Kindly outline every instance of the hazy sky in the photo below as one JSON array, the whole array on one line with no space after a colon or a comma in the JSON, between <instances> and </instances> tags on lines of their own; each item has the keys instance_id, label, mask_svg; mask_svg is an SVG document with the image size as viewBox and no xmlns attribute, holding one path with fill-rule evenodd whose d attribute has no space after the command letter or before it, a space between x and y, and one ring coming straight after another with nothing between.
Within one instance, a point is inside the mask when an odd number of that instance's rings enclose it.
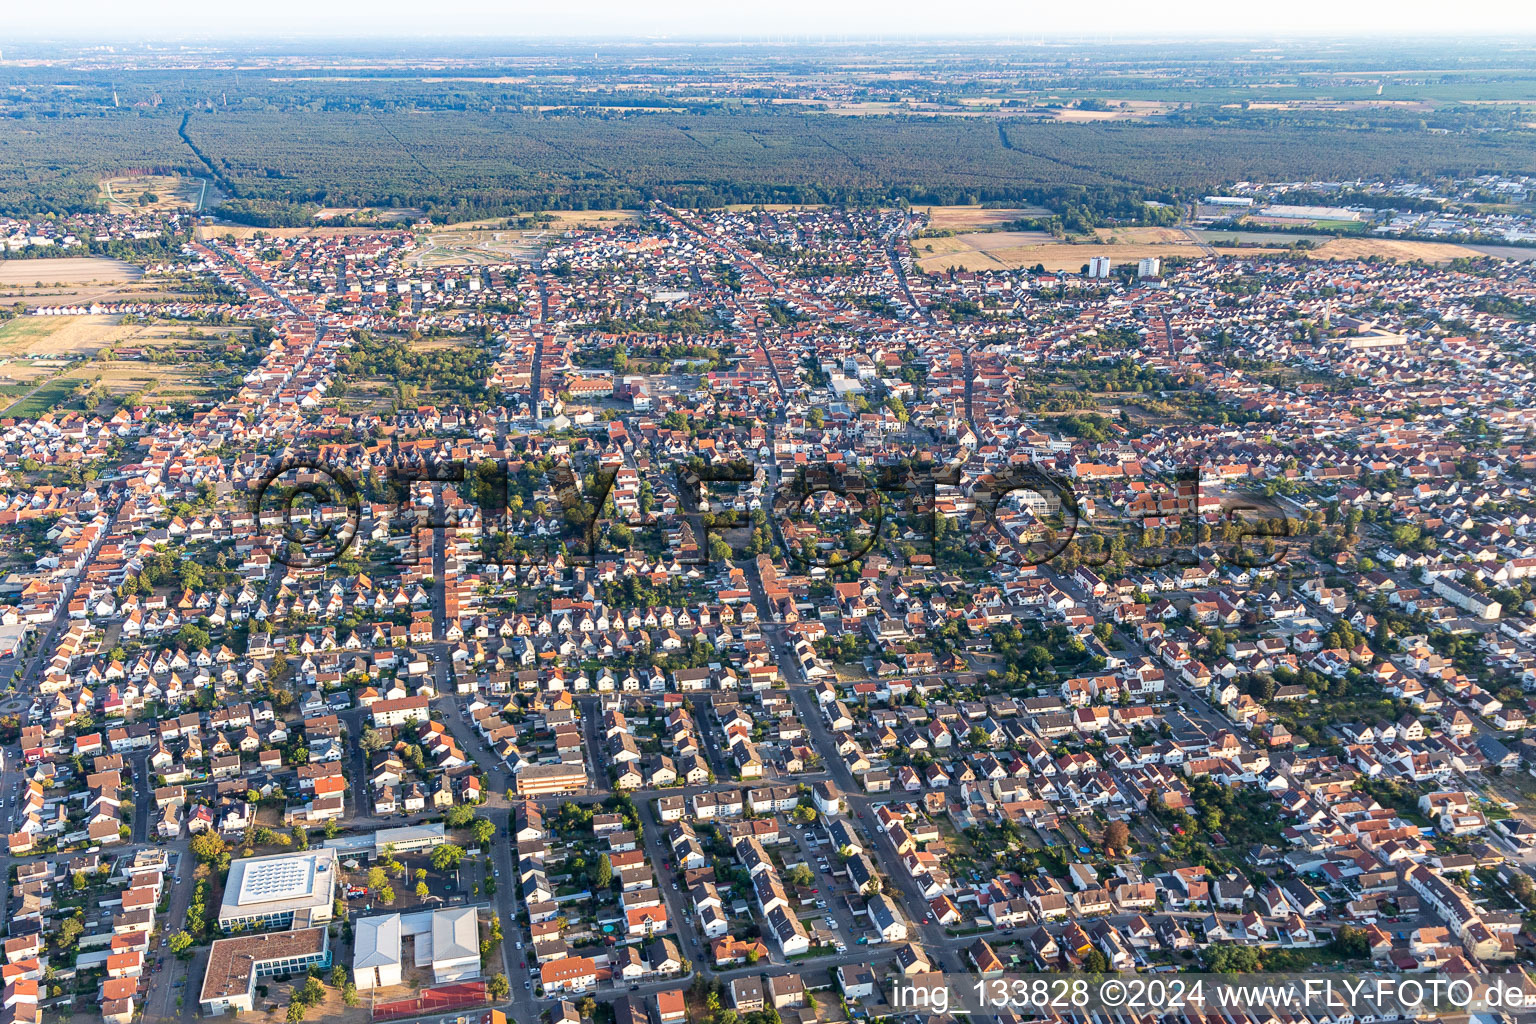
<instances>
[{"instance_id":1,"label":"hazy sky","mask_svg":"<svg viewBox=\"0 0 1536 1024\"><path fill-rule=\"evenodd\" d=\"M1187 35L1205 37L1258 33L1290 36L1374 33L1536 35L1536 3L1529 0L1486 0L1450 5L1441 0L1295 0L1237 3L1224 0L1087 0L1077 3L1031 0L894 0L774 0L744 3L739 0L575 0L531 3L526 0L214 0L8 0L0 28L0 47L8 37L30 36L159 39L237 35L422 36L724 37L974 35L1032 39L1041 35Z\"/></svg>"}]
</instances>

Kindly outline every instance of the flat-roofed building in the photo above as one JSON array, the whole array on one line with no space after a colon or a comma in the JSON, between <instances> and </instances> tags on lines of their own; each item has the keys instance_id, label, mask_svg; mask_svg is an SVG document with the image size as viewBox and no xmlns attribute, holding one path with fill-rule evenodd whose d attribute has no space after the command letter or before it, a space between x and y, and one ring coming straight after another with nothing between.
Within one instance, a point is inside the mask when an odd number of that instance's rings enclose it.
<instances>
[{"instance_id":1,"label":"flat-roofed building","mask_svg":"<svg viewBox=\"0 0 1536 1024\"><path fill-rule=\"evenodd\" d=\"M579 762L546 765L529 765L516 774L516 787L519 795L542 795L572 792L587 787L587 775L583 764Z\"/></svg>"},{"instance_id":2,"label":"flat-roofed building","mask_svg":"<svg viewBox=\"0 0 1536 1024\"><path fill-rule=\"evenodd\" d=\"M329 848L236 860L232 865L217 920L221 928L302 928L331 921L337 877L336 852Z\"/></svg>"},{"instance_id":3,"label":"flat-roofed building","mask_svg":"<svg viewBox=\"0 0 1536 1024\"><path fill-rule=\"evenodd\" d=\"M372 859L380 858L388 848L397 854L429 849L447 843L444 823L438 822L378 829L372 832L346 836L325 840L323 844L324 848L336 851L339 858L366 856Z\"/></svg>"},{"instance_id":4,"label":"flat-roofed building","mask_svg":"<svg viewBox=\"0 0 1536 1024\"><path fill-rule=\"evenodd\" d=\"M324 926L220 939L212 944L200 997L200 1005L203 1012L210 1015L253 1010L255 986L258 978L289 974L301 975L311 966L328 967L331 960L327 930Z\"/></svg>"}]
</instances>

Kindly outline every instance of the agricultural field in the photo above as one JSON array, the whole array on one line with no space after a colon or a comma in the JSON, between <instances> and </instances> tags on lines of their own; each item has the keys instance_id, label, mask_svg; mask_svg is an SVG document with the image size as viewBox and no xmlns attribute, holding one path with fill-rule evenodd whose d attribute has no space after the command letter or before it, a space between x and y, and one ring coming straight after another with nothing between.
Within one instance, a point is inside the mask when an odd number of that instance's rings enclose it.
<instances>
[{"instance_id":1,"label":"agricultural field","mask_svg":"<svg viewBox=\"0 0 1536 1024\"><path fill-rule=\"evenodd\" d=\"M0 306L85 304L115 295L128 285L140 280L144 275L140 268L119 260L103 258L55 258L0 261Z\"/></svg>"},{"instance_id":2,"label":"agricultural field","mask_svg":"<svg viewBox=\"0 0 1536 1024\"><path fill-rule=\"evenodd\" d=\"M576 211L555 210L545 211L542 215L554 218L549 223L549 229L557 231L611 227L617 224L637 221L641 215L639 210L611 209Z\"/></svg>"},{"instance_id":3,"label":"agricultural field","mask_svg":"<svg viewBox=\"0 0 1536 1024\"><path fill-rule=\"evenodd\" d=\"M110 327L116 316L81 316L42 317L28 316L14 318L0 326L0 353L8 356L71 357L93 355L106 345L104 327Z\"/></svg>"},{"instance_id":4,"label":"agricultural field","mask_svg":"<svg viewBox=\"0 0 1536 1024\"><path fill-rule=\"evenodd\" d=\"M1043 233L1007 232L978 233L917 240L912 244L920 266L926 271L942 271L952 267L968 270L1007 269L1043 265L1047 271L1077 271L1094 256L1109 257L1116 265L1146 258L1199 258L1203 249L1177 229L1154 227L1135 228L1097 229L1098 242L1057 240ZM1312 259L1355 259L1370 256L1399 261L1447 262L1458 257L1477 257L1478 251L1465 245L1362 237L1330 238L1307 250L1293 250L1291 245L1305 237L1268 233L1269 245L1242 249L1243 255L1299 255ZM1208 232L1209 240L1233 237L1236 233Z\"/></svg>"},{"instance_id":5,"label":"agricultural field","mask_svg":"<svg viewBox=\"0 0 1536 1024\"><path fill-rule=\"evenodd\" d=\"M0 400L8 403L1 414L10 417L34 417L67 410L109 414L131 396L161 404L196 403L218 399L238 383L238 371L216 370L204 364L169 364L132 360L112 359L76 362L60 372L58 367L35 368L40 376L11 385L0 384ZM0 363L0 379L16 379L22 371L12 365Z\"/></svg>"},{"instance_id":6,"label":"agricultural field","mask_svg":"<svg viewBox=\"0 0 1536 1024\"><path fill-rule=\"evenodd\" d=\"M124 324L119 314L88 314L75 316L17 317L0 325L0 357L30 356L35 357L76 358L91 357L107 348L161 348L169 346L208 350L222 347L228 342L242 340L249 332L243 328L193 328L180 324Z\"/></svg>"},{"instance_id":7,"label":"agricultural field","mask_svg":"<svg viewBox=\"0 0 1536 1024\"><path fill-rule=\"evenodd\" d=\"M1095 234L1099 241L1112 245L1129 244L1185 245L1191 244L1187 236L1181 229L1166 227L1118 227L1096 229Z\"/></svg>"},{"instance_id":8,"label":"agricultural field","mask_svg":"<svg viewBox=\"0 0 1536 1024\"><path fill-rule=\"evenodd\" d=\"M1476 249L1460 244L1374 238L1335 238L1323 243L1306 254L1313 259L1355 259L1373 256L1398 261L1448 262L1454 259L1481 255Z\"/></svg>"},{"instance_id":9,"label":"agricultural field","mask_svg":"<svg viewBox=\"0 0 1536 1024\"><path fill-rule=\"evenodd\" d=\"M140 269L120 260L87 257L75 258L67 258L0 261L0 287L15 285L26 286L42 282L43 286L90 284L116 284L138 279L143 274Z\"/></svg>"},{"instance_id":10,"label":"agricultural field","mask_svg":"<svg viewBox=\"0 0 1536 1024\"><path fill-rule=\"evenodd\" d=\"M961 206L931 206L914 208L929 217L929 229L934 231L979 232L993 230L1000 226L1025 218L1050 216L1052 211L1042 207L984 207L977 205Z\"/></svg>"},{"instance_id":11,"label":"agricultural field","mask_svg":"<svg viewBox=\"0 0 1536 1024\"><path fill-rule=\"evenodd\" d=\"M1128 100L1100 97L1107 109L1082 109L1078 107L1062 107L1053 111L1051 115L1052 120L1065 123L1081 123L1136 120L1163 116L1179 108L1181 104L1158 101Z\"/></svg>"}]
</instances>

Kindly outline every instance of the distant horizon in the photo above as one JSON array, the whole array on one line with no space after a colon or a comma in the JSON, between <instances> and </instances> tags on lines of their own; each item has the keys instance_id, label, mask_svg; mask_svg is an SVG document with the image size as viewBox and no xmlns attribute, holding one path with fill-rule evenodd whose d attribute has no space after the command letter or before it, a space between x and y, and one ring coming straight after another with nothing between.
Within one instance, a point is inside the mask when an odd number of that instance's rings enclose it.
<instances>
[{"instance_id":1,"label":"distant horizon","mask_svg":"<svg viewBox=\"0 0 1536 1024\"><path fill-rule=\"evenodd\" d=\"M1536 43L1535 25L1515 32L1487 29L1457 33L1435 28L1401 29L1386 34L1363 29L1326 32L1172 32L1161 30L1098 32L1039 31L1032 33L929 33L920 31L873 33L816 32L738 33L675 33L602 35L486 33L437 34L405 31L364 35L325 30L290 32L157 33L152 36L72 34L62 30L11 30L0 42L0 51L15 43L53 43L95 48L128 47L170 49L190 45L330 44L367 46L408 45L418 49L449 44L551 44L625 46L706 44L784 46L878 44L958 44L1000 46L1057 46L1075 44L1129 45L1149 43L1270 44L1335 41L1344 43L1381 42L1422 42L1438 39L1454 43Z\"/></svg>"},{"instance_id":2,"label":"distant horizon","mask_svg":"<svg viewBox=\"0 0 1536 1024\"><path fill-rule=\"evenodd\" d=\"M1444 5L1418 0L1397 3L1375 0L1345 6L1314 0L1298 0L1281 8L1235 9L1212 0L1185 0L1174 7L1154 7L1131 0L1102 0L1086 9L992 0L973 0L942 6L850 0L834 5L795 0L748 8L675 0L638 5L610 0L591 0L558 6L509 5L488 0L466 0L449 8L429 8L399 0L319 5L283 0L219 11L183 0L146 5L110 3L105 0L65 0L10 11L0 48L22 41L102 45L225 41L490 42L736 42L899 41L903 40L1028 42L1032 40L1164 40L1485 39L1504 42L1536 35L1536 5L1510 0L1447 11Z\"/></svg>"}]
</instances>

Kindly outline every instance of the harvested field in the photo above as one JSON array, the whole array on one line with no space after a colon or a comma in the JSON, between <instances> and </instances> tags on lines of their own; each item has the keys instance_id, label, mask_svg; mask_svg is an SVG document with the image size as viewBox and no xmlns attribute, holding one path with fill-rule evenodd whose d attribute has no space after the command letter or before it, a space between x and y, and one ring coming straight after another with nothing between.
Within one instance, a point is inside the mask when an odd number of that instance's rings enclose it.
<instances>
[{"instance_id":1,"label":"harvested field","mask_svg":"<svg viewBox=\"0 0 1536 1024\"><path fill-rule=\"evenodd\" d=\"M1108 257L1117 265L1147 258L1201 258L1203 250L1177 229L1165 228L1099 229L1101 239L1116 238L1116 244L1060 241L1038 233L976 233L945 238L921 239L912 243L920 268L932 272L958 267L967 271L1042 266L1048 271L1076 272L1094 256ZM1474 248L1450 243L1420 242L1373 238L1329 238L1310 250L1293 250L1274 235L1276 246L1218 250L1219 254L1243 258L1267 255L1295 255L1311 259L1353 260L1370 256L1401 261L1447 262L1456 258L1480 255Z\"/></svg>"},{"instance_id":2,"label":"harvested field","mask_svg":"<svg viewBox=\"0 0 1536 1024\"><path fill-rule=\"evenodd\" d=\"M1200 257L1201 249L1192 243L1098 244L1078 244L1046 240L1023 245L1008 245L941 254L924 252L927 240L917 246L918 263L924 270L941 271L953 266L968 270L979 270L1042 266L1048 271L1076 272L1094 256L1108 257L1116 264L1138 261L1143 258ZM1278 250L1244 250L1245 256ZM981 235L964 237L971 238L1001 237Z\"/></svg>"},{"instance_id":3,"label":"harvested field","mask_svg":"<svg viewBox=\"0 0 1536 1024\"><path fill-rule=\"evenodd\" d=\"M556 218L549 225L552 230L566 230L576 228L603 228L638 220L640 215L639 211L622 209L574 211L546 211L547 215Z\"/></svg>"},{"instance_id":4,"label":"harvested field","mask_svg":"<svg viewBox=\"0 0 1536 1024\"><path fill-rule=\"evenodd\" d=\"M1371 238L1336 238L1325 242L1307 254L1313 259L1356 259L1372 255L1397 261L1421 260L1427 262L1447 262L1454 259L1481 255L1476 249L1459 244Z\"/></svg>"},{"instance_id":5,"label":"harvested field","mask_svg":"<svg viewBox=\"0 0 1536 1024\"><path fill-rule=\"evenodd\" d=\"M183 348L211 349L245 337L249 332L244 328L196 328L181 324L122 324L122 315L114 314L71 316L25 316L15 318L0 325L0 356L22 356L76 358L93 356L105 348L157 348L176 346Z\"/></svg>"},{"instance_id":6,"label":"harvested field","mask_svg":"<svg viewBox=\"0 0 1536 1024\"><path fill-rule=\"evenodd\" d=\"M0 262L0 287L15 286L34 287L39 280L46 286L57 284L118 284L139 279L143 274L139 268L118 259L79 257L6 260Z\"/></svg>"},{"instance_id":7,"label":"harvested field","mask_svg":"<svg viewBox=\"0 0 1536 1024\"><path fill-rule=\"evenodd\" d=\"M448 229L429 233L410 257L420 266L480 266L512 262L521 257L530 257L540 251L547 242L558 237L564 229L552 227L544 230L494 229L490 228Z\"/></svg>"},{"instance_id":8,"label":"harvested field","mask_svg":"<svg viewBox=\"0 0 1536 1024\"><path fill-rule=\"evenodd\" d=\"M1052 211L1036 207L986 208L979 206L933 206L920 209L930 217L929 227L933 230L978 231L1030 217L1050 216Z\"/></svg>"},{"instance_id":9,"label":"harvested field","mask_svg":"<svg viewBox=\"0 0 1536 1024\"><path fill-rule=\"evenodd\" d=\"M1118 227L1096 229L1095 234L1101 241L1114 244L1165 244L1188 245L1189 241L1183 230L1166 227Z\"/></svg>"},{"instance_id":10,"label":"harvested field","mask_svg":"<svg viewBox=\"0 0 1536 1024\"><path fill-rule=\"evenodd\" d=\"M924 270L942 269L952 266L961 266L967 269L979 269L1011 267L1024 265L1021 258L1015 258L1014 254L1053 243L1052 236L1043 232L977 232L947 237L917 239L912 242L913 252Z\"/></svg>"},{"instance_id":11,"label":"harvested field","mask_svg":"<svg viewBox=\"0 0 1536 1024\"><path fill-rule=\"evenodd\" d=\"M0 261L0 307L31 306L83 305L118 297L142 284L143 274L140 268L117 260L101 258L49 258L43 259Z\"/></svg>"},{"instance_id":12,"label":"harvested field","mask_svg":"<svg viewBox=\"0 0 1536 1024\"><path fill-rule=\"evenodd\" d=\"M89 356L106 346L109 329L115 326L119 317L104 315L84 315L80 316L26 316L14 318L0 327L0 353L7 355L54 356Z\"/></svg>"}]
</instances>

